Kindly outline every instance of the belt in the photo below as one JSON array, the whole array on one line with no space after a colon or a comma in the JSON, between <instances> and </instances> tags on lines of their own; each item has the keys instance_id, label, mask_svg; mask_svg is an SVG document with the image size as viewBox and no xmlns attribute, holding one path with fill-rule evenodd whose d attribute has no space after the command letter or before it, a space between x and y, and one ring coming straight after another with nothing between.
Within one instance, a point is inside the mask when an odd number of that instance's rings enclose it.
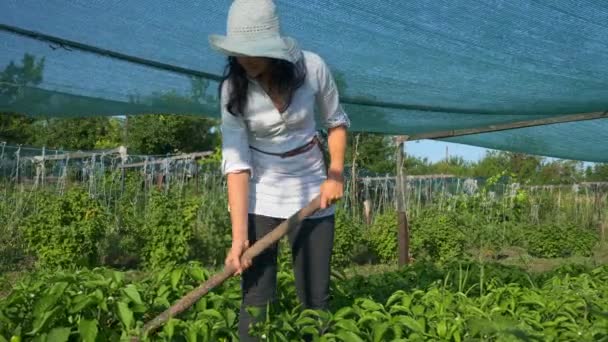
<instances>
[{"instance_id":1,"label":"belt","mask_svg":"<svg viewBox=\"0 0 608 342\"><path fill-rule=\"evenodd\" d=\"M315 136L311 141L304 145L283 153L278 153L266 152L258 149L252 146L249 147L254 150L265 154L277 156L284 158L295 156L306 152L310 150L315 146L320 146L320 142L317 136Z\"/></svg>"}]
</instances>

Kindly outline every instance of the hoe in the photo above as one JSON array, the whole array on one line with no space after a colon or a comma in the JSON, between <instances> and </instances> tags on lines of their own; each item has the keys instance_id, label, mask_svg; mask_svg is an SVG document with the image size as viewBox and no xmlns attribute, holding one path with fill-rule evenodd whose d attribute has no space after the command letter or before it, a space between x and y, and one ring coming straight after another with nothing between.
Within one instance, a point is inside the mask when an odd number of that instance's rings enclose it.
<instances>
[{"instance_id":1,"label":"hoe","mask_svg":"<svg viewBox=\"0 0 608 342\"><path fill-rule=\"evenodd\" d=\"M166 310L145 324L143 328L143 336L148 336L171 318L178 315L192 306L202 297L231 277L237 271L232 266L226 266L223 271L215 275L187 294ZM270 246L277 242L284 236L294 229L307 217L315 213L320 207L320 198L318 195L305 207L301 209L280 224L269 233L257 241L244 252L240 261L251 260L257 256ZM135 342L139 341L139 338L133 337L130 341Z\"/></svg>"}]
</instances>

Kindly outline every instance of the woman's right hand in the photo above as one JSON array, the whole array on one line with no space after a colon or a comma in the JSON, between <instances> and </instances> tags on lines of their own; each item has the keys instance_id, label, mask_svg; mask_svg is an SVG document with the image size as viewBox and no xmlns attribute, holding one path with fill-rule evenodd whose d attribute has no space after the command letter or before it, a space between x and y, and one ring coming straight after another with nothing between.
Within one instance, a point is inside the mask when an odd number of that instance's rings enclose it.
<instances>
[{"instance_id":1,"label":"woman's right hand","mask_svg":"<svg viewBox=\"0 0 608 342\"><path fill-rule=\"evenodd\" d=\"M241 274L243 271L251 266L251 260L241 263L241 257L244 252L249 248L249 241L247 240L245 241L237 242L233 242L230 251L229 251L225 261L226 267L232 267L236 270L234 274L237 275Z\"/></svg>"}]
</instances>

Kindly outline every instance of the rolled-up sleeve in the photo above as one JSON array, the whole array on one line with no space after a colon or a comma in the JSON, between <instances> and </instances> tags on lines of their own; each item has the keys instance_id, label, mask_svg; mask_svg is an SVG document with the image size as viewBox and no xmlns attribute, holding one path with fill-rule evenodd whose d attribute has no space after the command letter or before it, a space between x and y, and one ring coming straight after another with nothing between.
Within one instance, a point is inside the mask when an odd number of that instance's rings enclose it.
<instances>
[{"instance_id":1,"label":"rolled-up sleeve","mask_svg":"<svg viewBox=\"0 0 608 342\"><path fill-rule=\"evenodd\" d=\"M339 92L334 78L329 68L323 59L317 56L317 74L319 91L317 95L317 103L324 126L329 129L340 126L350 127L351 121L341 105Z\"/></svg>"},{"instance_id":2,"label":"rolled-up sleeve","mask_svg":"<svg viewBox=\"0 0 608 342\"><path fill-rule=\"evenodd\" d=\"M222 88L222 94L220 102L221 108L221 123L220 127L222 136L222 171L224 175L231 173L242 171L252 171L247 131L246 126L242 117L233 115L226 109L227 97L226 81Z\"/></svg>"}]
</instances>

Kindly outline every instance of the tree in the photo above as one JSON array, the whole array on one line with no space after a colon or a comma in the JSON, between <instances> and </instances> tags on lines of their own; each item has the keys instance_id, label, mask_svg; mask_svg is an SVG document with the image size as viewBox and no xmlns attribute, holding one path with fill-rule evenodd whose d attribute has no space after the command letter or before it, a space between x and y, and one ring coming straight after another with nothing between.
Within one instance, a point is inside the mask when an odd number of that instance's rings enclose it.
<instances>
[{"instance_id":1,"label":"tree","mask_svg":"<svg viewBox=\"0 0 608 342\"><path fill-rule=\"evenodd\" d=\"M12 60L0 74L0 102L9 104L17 99L20 95L24 86L36 85L42 82L44 66L44 59L37 61L33 55L25 54L20 65L15 64ZM18 144L29 141L33 137L32 124L36 121L32 118L14 113L0 113L0 140L10 143Z\"/></svg>"},{"instance_id":2,"label":"tree","mask_svg":"<svg viewBox=\"0 0 608 342\"><path fill-rule=\"evenodd\" d=\"M182 116L166 114L159 115L145 115L129 116L127 125L128 137L128 147L131 152L143 154L162 154L183 152L208 151L212 151L219 143L219 133L211 129L216 125L215 121L206 118L191 116Z\"/></svg>"},{"instance_id":3,"label":"tree","mask_svg":"<svg viewBox=\"0 0 608 342\"><path fill-rule=\"evenodd\" d=\"M40 84L43 80L44 58L43 58L36 62L35 56L29 54L25 54L22 60L22 64L20 67L11 61L0 74L0 98L8 103L9 103L17 99L21 94L23 87Z\"/></svg>"},{"instance_id":4,"label":"tree","mask_svg":"<svg viewBox=\"0 0 608 342\"><path fill-rule=\"evenodd\" d=\"M125 140L125 120L121 118L115 117L109 118L103 134L102 136L98 136L95 145L95 149L109 149L114 148L119 145L123 145L126 141Z\"/></svg>"},{"instance_id":5,"label":"tree","mask_svg":"<svg viewBox=\"0 0 608 342\"><path fill-rule=\"evenodd\" d=\"M362 172L375 173L380 174L393 173L395 169L395 148L390 137L378 134L363 133L349 132L348 137L348 142L346 156L346 162L351 163L355 160L357 171ZM355 150L357 154L355 155Z\"/></svg>"},{"instance_id":6,"label":"tree","mask_svg":"<svg viewBox=\"0 0 608 342\"><path fill-rule=\"evenodd\" d=\"M434 174L435 172L434 168L434 164L429 161L428 158L421 158L410 156L406 154L405 167L407 175L417 175ZM406 151L407 153L407 148Z\"/></svg>"},{"instance_id":7,"label":"tree","mask_svg":"<svg viewBox=\"0 0 608 342\"><path fill-rule=\"evenodd\" d=\"M543 159L539 157L520 153L501 151L490 151L486 153L485 157L473 166L472 176L477 177L490 177L501 173L505 171L515 176L519 182L534 180L541 168Z\"/></svg>"},{"instance_id":8,"label":"tree","mask_svg":"<svg viewBox=\"0 0 608 342\"><path fill-rule=\"evenodd\" d=\"M126 126L128 150L143 154L162 154L183 152L185 153L199 151L212 151L220 144L221 138L218 128L219 121L208 117L185 115L168 114L140 115L128 116ZM185 96L172 91L160 94L154 94L143 101L153 106L184 107L195 105L204 105L210 108L217 108L217 98L208 94L210 84L209 80L196 77L192 77L190 96Z\"/></svg>"},{"instance_id":9,"label":"tree","mask_svg":"<svg viewBox=\"0 0 608 342\"><path fill-rule=\"evenodd\" d=\"M599 163L589 168L591 169L586 180L588 181L601 182L607 182L608 180L608 164L606 163Z\"/></svg>"},{"instance_id":10,"label":"tree","mask_svg":"<svg viewBox=\"0 0 608 342\"><path fill-rule=\"evenodd\" d=\"M534 156L521 153L506 152L502 152L506 155L509 160L509 169L511 173L515 175L520 182L533 179L539 171L542 164L542 158Z\"/></svg>"},{"instance_id":11,"label":"tree","mask_svg":"<svg viewBox=\"0 0 608 342\"><path fill-rule=\"evenodd\" d=\"M473 166L473 170L472 172L474 177L490 177L499 174L505 170L508 170L509 166L509 160L505 154L497 151L488 151L484 157L477 163Z\"/></svg>"},{"instance_id":12,"label":"tree","mask_svg":"<svg viewBox=\"0 0 608 342\"><path fill-rule=\"evenodd\" d=\"M110 117L94 117L90 118L58 118L39 120L34 125L34 130L37 134L28 143L36 146L46 146L47 148L73 150L92 150L98 147L98 141L104 140L108 140L111 133ZM120 140L112 142L113 147L120 145Z\"/></svg>"},{"instance_id":13,"label":"tree","mask_svg":"<svg viewBox=\"0 0 608 342\"><path fill-rule=\"evenodd\" d=\"M126 120L111 117L69 118L33 118L12 113L3 113L0 117L0 140L13 144L22 144L69 150L87 150L112 148L127 142L134 152L160 154L171 153L179 151L187 152L197 150L211 150L219 144L219 135L211 129L217 124L212 120L198 117L169 115L153 115L133 116ZM11 61L0 74L0 102L9 104L19 100L25 86L35 86L43 81L44 58L37 62L34 56L26 54L19 65ZM214 97L208 94L209 80L193 78L190 96L179 96L173 92L152 96L146 100L150 105L159 107L175 105L209 104L213 105Z\"/></svg>"},{"instance_id":14,"label":"tree","mask_svg":"<svg viewBox=\"0 0 608 342\"><path fill-rule=\"evenodd\" d=\"M33 135L32 126L35 121L33 118L21 115L9 114L0 114L0 140L12 144L20 144L31 140Z\"/></svg>"},{"instance_id":15,"label":"tree","mask_svg":"<svg viewBox=\"0 0 608 342\"><path fill-rule=\"evenodd\" d=\"M442 174L446 174L464 177L470 176L471 172L470 164L465 161L463 157L457 156L453 156L446 160L442 160L435 164L433 168L435 173Z\"/></svg>"}]
</instances>

